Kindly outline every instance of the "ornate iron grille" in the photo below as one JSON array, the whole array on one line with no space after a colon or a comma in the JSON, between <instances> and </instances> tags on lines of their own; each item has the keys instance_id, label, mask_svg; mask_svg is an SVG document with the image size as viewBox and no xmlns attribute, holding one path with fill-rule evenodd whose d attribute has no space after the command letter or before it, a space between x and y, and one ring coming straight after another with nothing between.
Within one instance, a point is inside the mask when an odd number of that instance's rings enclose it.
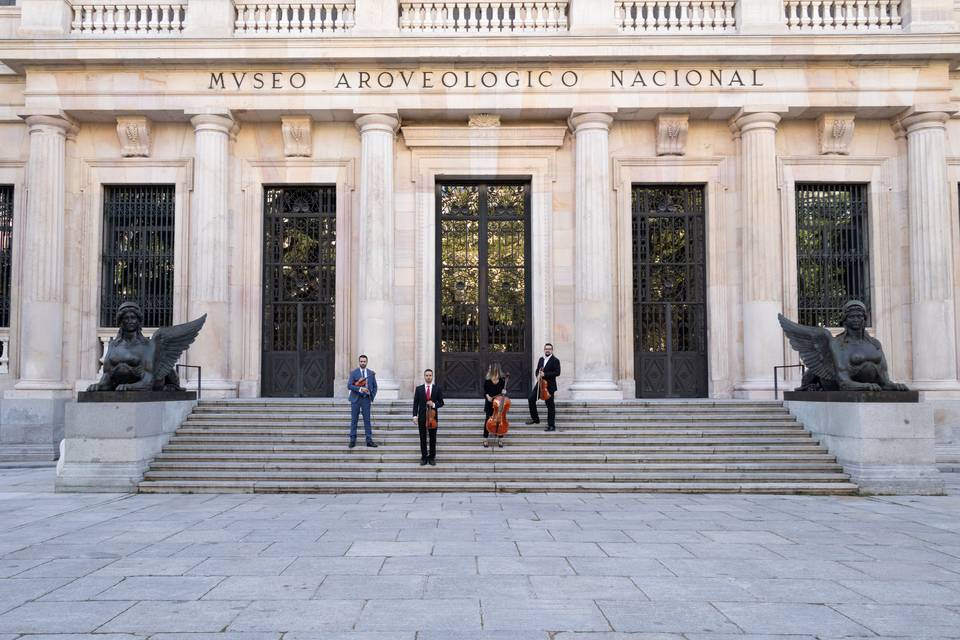
<instances>
[{"instance_id":1,"label":"ornate iron grille","mask_svg":"<svg viewBox=\"0 0 960 640\"><path fill-rule=\"evenodd\" d=\"M114 327L116 310L123 301L132 300L140 304L144 314L143 324L147 327L167 326L172 323L173 303L175 225L175 185L116 185L104 187L104 233L102 266L103 280L100 310L100 326Z\"/></svg>"},{"instance_id":2,"label":"ornate iron grille","mask_svg":"<svg viewBox=\"0 0 960 640\"><path fill-rule=\"evenodd\" d=\"M868 208L868 189L866 184L825 184L797 183L796 188L796 219L799 322L813 326L839 326L842 304L851 299L859 299L870 307Z\"/></svg>"},{"instance_id":3,"label":"ornate iron grille","mask_svg":"<svg viewBox=\"0 0 960 640\"><path fill-rule=\"evenodd\" d=\"M11 286L14 208L14 187L10 185L0 185L0 326L9 328L11 305Z\"/></svg>"},{"instance_id":4,"label":"ornate iron grille","mask_svg":"<svg viewBox=\"0 0 960 640\"><path fill-rule=\"evenodd\" d=\"M332 397L335 356L336 232L336 186L264 186L264 242L262 392L264 396L291 397Z\"/></svg>"},{"instance_id":5,"label":"ornate iron grille","mask_svg":"<svg viewBox=\"0 0 960 640\"><path fill-rule=\"evenodd\" d=\"M705 240L705 196L703 186L679 185L634 185L632 192L632 238L634 261L634 330L636 391L637 397L704 397L707 393L707 344Z\"/></svg>"},{"instance_id":6,"label":"ornate iron grille","mask_svg":"<svg viewBox=\"0 0 960 640\"><path fill-rule=\"evenodd\" d=\"M524 182L510 181L498 182L468 181L452 183L438 183L436 190L438 225L437 244L438 266L437 275L438 379L448 397L480 397L486 367L497 361L511 376L508 392L519 398L529 390L531 371L529 319L530 315L529 222L529 184Z\"/></svg>"}]
</instances>

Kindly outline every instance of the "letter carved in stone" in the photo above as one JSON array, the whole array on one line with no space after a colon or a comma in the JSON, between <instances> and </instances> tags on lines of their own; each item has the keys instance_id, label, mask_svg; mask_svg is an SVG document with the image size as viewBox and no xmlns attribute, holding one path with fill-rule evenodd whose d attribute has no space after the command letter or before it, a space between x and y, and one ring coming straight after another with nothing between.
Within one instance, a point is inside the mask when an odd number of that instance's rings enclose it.
<instances>
[{"instance_id":1,"label":"letter carved in stone","mask_svg":"<svg viewBox=\"0 0 960 640\"><path fill-rule=\"evenodd\" d=\"M121 156L126 157L149 157L151 148L151 123L148 118L141 116L125 116L117 118L117 129L121 150Z\"/></svg>"},{"instance_id":2,"label":"letter carved in stone","mask_svg":"<svg viewBox=\"0 0 960 640\"><path fill-rule=\"evenodd\" d=\"M830 154L849 155L854 131L854 114L823 114L818 119L818 142L820 154Z\"/></svg>"},{"instance_id":3,"label":"letter carved in stone","mask_svg":"<svg viewBox=\"0 0 960 640\"><path fill-rule=\"evenodd\" d=\"M281 118L284 149L284 156L289 157L311 157L313 148L312 129L312 119L308 116L286 116Z\"/></svg>"},{"instance_id":4,"label":"letter carved in stone","mask_svg":"<svg viewBox=\"0 0 960 640\"><path fill-rule=\"evenodd\" d=\"M689 117L685 114L662 114L657 117L656 125L657 129L656 142L657 156L672 155L680 156L685 155L685 150L689 125Z\"/></svg>"}]
</instances>

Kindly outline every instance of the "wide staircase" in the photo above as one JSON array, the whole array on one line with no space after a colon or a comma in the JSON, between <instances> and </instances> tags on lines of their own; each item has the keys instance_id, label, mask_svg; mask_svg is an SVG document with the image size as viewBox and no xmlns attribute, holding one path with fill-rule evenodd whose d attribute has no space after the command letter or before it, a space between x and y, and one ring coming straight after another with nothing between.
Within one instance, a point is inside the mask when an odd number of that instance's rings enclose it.
<instances>
[{"instance_id":1,"label":"wide staircase","mask_svg":"<svg viewBox=\"0 0 960 640\"><path fill-rule=\"evenodd\" d=\"M853 494L858 490L834 459L779 403L738 401L558 402L558 432L544 433L541 425L525 426L526 406L519 401L511 412L512 425L504 447L481 447L482 401L449 401L440 413L437 466L419 466L419 438L410 420L410 402L377 402L374 411L374 429L379 448L365 448L361 428L357 448L347 449L349 409L345 400L258 400L201 401L157 457L140 485L140 492L474 492L478 491L727 492L819 494Z\"/></svg>"}]
</instances>

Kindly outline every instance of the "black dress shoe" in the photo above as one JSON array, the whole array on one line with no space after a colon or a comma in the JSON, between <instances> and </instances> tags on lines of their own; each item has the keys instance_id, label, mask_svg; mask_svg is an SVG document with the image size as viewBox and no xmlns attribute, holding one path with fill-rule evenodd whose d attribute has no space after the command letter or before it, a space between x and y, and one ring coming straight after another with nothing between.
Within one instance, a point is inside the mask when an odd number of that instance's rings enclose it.
<instances>
[{"instance_id":1,"label":"black dress shoe","mask_svg":"<svg viewBox=\"0 0 960 640\"><path fill-rule=\"evenodd\" d=\"M377 448L378 446L375 442L371 441L370 441L366 443L366 446L372 448Z\"/></svg>"},{"instance_id":2,"label":"black dress shoe","mask_svg":"<svg viewBox=\"0 0 960 640\"><path fill-rule=\"evenodd\" d=\"M541 421L537 420L530 419L526 421L525 424L530 425L535 424L539 424L540 422Z\"/></svg>"},{"instance_id":3,"label":"black dress shoe","mask_svg":"<svg viewBox=\"0 0 960 640\"><path fill-rule=\"evenodd\" d=\"M428 464L431 466L436 466L436 462L435 459L431 458L428 460Z\"/></svg>"},{"instance_id":4,"label":"black dress shoe","mask_svg":"<svg viewBox=\"0 0 960 640\"><path fill-rule=\"evenodd\" d=\"M427 465L428 461L428 459L426 458L421 458L420 461L420 466L424 466Z\"/></svg>"},{"instance_id":5,"label":"black dress shoe","mask_svg":"<svg viewBox=\"0 0 960 640\"><path fill-rule=\"evenodd\" d=\"M551 427L549 426L545 428L544 431L549 432L554 432L556 431L556 427Z\"/></svg>"},{"instance_id":6,"label":"black dress shoe","mask_svg":"<svg viewBox=\"0 0 960 640\"><path fill-rule=\"evenodd\" d=\"M353 448L356 446L356 442L354 441L350 441L348 445L348 448Z\"/></svg>"}]
</instances>

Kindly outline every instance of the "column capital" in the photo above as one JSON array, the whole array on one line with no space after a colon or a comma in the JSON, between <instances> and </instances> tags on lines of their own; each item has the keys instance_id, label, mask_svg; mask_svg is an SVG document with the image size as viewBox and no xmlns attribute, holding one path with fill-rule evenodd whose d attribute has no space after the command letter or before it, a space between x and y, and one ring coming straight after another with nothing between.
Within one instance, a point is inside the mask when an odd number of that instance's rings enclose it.
<instances>
[{"instance_id":1,"label":"column capital","mask_svg":"<svg viewBox=\"0 0 960 640\"><path fill-rule=\"evenodd\" d=\"M949 104L942 105L918 106L912 107L898 116L897 121L905 130L907 135L919 130L933 128L945 129L946 123L958 109L954 106Z\"/></svg>"},{"instance_id":2,"label":"column capital","mask_svg":"<svg viewBox=\"0 0 960 640\"><path fill-rule=\"evenodd\" d=\"M78 123L65 114L38 114L26 113L19 116L25 120L30 133L44 131L56 133L66 136L75 134L79 129Z\"/></svg>"},{"instance_id":3,"label":"column capital","mask_svg":"<svg viewBox=\"0 0 960 640\"><path fill-rule=\"evenodd\" d=\"M751 130L760 129L770 129L775 131L781 119L780 111L772 109L768 111L754 110L748 110L745 108L739 111L730 121L730 128L735 133L743 133Z\"/></svg>"},{"instance_id":4,"label":"column capital","mask_svg":"<svg viewBox=\"0 0 960 640\"><path fill-rule=\"evenodd\" d=\"M223 133L227 135L233 135L237 124L228 111L227 113L186 114L191 116L190 122L196 131L213 131Z\"/></svg>"},{"instance_id":5,"label":"column capital","mask_svg":"<svg viewBox=\"0 0 960 640\"><path fill-rule=\"evenodd\" d=\"M608 131L613 121L612 117L609 113L601 111L594 112L574 113L568 120L568 124L572 132L577 133L580 131L602 129L600 130Z\"/></svg>"},{"instance_id":6,"label":"column capital","mask_svg":"<svg viewBox=\"0 0 960 640\"><path fill-rule=\"evenodd\" d=\"M400 127L400 119L398 115L385 113L371 113L362 115L356 119L355 124L361 134L373 131L383 131L395 135Z\"/></svg>"}]
</instances>

